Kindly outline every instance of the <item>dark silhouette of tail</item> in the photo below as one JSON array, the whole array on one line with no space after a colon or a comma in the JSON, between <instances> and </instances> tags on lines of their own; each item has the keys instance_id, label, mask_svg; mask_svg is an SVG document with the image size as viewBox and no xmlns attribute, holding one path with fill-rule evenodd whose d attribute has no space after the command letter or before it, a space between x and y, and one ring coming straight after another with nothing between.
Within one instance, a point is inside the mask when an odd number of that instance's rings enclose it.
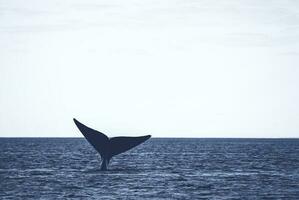
<instances>
[{"instance_id":1,"label":"dark silhouette of tail","mask_svg":"<svg viewBox=\"0 0 299 200\"><path fill-rule=\"evenodd\" d=\"M104 134L100 132L90 128L81 123L74 118L73 120L80 131L91 145L100 153L102 161L101 168L101 170L107 170L107 168L111 158L114 156L129 150L138 145L144 142L149 139L151 135L142 136L138 137L117 137L109 138Z\"/></svg>"}]
</instances>

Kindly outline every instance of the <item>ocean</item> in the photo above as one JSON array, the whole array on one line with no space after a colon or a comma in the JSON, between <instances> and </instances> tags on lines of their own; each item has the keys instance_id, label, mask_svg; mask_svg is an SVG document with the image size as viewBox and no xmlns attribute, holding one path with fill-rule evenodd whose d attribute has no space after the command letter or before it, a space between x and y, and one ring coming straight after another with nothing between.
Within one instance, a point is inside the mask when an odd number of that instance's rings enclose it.
<instances>
[{"instance_id":1,"label":"ocean","mask_svg":"<svg viewBox=\"0 0 299 200\"><path fill-rule=\"evenodd\" d=\"M0 199L299 199L299 139L187 139L165 138L153 138L127 152L114 157L111 161L108 171L100 171L100 156L84 138L0 138Z\"/></svg>"}]
</instances>

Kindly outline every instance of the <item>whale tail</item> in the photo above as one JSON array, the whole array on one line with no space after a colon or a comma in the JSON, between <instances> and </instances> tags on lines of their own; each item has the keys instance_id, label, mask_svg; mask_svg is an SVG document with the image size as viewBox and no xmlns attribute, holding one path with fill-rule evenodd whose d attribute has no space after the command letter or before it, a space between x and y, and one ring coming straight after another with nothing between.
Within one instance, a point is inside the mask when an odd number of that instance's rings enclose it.
<instances>
[{"instance_id":1,"label":"whale tail","mask_svg":"<svg viewBox=\"0 0 299 200\"><path fill-rule=\"evenodd\" d=\"M151 135L142 136L138 137L115 137L109 138L104 134L100 132L86 126L74 118L73 120L80 131L91 145L98 151L101 156L102 162L101 166L101 170L107 170L108 165L111 158L114 156L127 151L144 142L149 139Z\"/></svg>"}]
</instances>

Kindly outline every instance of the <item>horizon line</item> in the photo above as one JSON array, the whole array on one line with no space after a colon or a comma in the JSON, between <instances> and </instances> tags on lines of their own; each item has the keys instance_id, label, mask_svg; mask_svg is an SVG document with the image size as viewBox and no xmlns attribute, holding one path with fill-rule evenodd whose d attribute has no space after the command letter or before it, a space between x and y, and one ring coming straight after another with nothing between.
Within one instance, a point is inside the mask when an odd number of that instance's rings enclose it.
<instances>
[{"instance_id":1,"label":"horizon line","mask_svg":"<svg viewBox=\"0 0 299 200\"><path fill-rule=\"evenodd\" d=\"M150 137L153 139L299 139L299 137ZM38 139L42 138L49 139L78 139L83 138L84 140L84 137L78 137L56 136L44 136L40 137L24 136L10 136L8 137L4 136L0 136L0 139L7 138L5 139L14 138L22 138L26 139L27 138ZM114 137L110 137L108 138L112 138ZM128 137L130 137L129 135Z\"/></svg>"}]
</instances>

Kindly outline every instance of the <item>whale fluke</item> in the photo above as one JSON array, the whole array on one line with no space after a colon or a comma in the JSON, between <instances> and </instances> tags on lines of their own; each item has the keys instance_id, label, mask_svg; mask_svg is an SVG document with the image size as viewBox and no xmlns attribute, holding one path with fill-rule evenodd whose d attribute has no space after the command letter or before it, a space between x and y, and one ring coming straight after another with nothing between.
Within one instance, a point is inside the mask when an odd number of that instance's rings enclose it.
<instances>
[{"instance_id":1,"label":"whale fluke","mask_svg":"<svg viewBox=\"0 0 299 200\"><path fill-rule=\"evenodd\" d=\"M74 118L73 120L80 131L91 145L100 153L102 161L101 168L101 170L107 170L108 165L111 158L114 156L127 151L144 142L152 136L150 135L135 137L115 137L109 138L104 134L100 132L86 126Z\"/></svg>"}]
</instances>

